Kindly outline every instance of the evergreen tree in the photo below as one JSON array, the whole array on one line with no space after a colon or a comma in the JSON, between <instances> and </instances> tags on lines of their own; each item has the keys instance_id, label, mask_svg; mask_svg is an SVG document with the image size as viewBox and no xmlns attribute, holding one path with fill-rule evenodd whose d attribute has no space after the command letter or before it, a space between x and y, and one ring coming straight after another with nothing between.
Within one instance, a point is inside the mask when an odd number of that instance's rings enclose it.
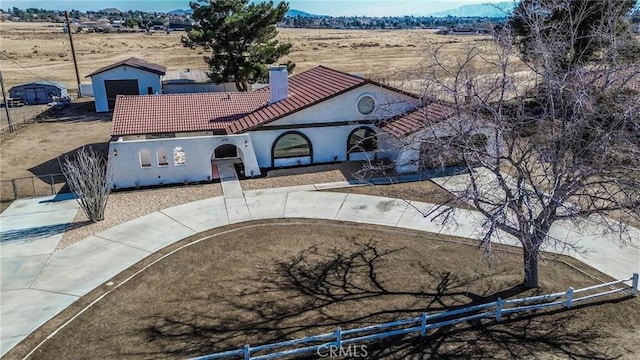
<instances>
[{"instance_id":1,"label":"evergreen tree","mask_svg":"<svg viewBox=\"0 0 640 360\"><path fill-rule=\"evenodd\" d=\"M249 0L199 0L190 3L196 23L193 28L182 39L183 45L192 48L199 46L211 52L211 56L206 56L205 60L209 66L211 79L218 83L229 81L234 81L239 91L248 91L250 83L266 79L268 75L268 64L274 63L283 56L290 52L292 45L288 43L280 43L275 38L277 34L276 23L282 21L288 10L288 3L282 2L275 6L272 1L257 3L249 3ZM294 66L290 61L288 66L291 71Z\"/></svg>"}]
</instances>

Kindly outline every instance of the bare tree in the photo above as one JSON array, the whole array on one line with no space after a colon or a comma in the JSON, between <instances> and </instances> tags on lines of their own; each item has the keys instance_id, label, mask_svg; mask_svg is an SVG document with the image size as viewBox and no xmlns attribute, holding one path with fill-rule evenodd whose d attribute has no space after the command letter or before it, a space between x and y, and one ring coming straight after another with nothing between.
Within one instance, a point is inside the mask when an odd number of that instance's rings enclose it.
<instances>
[{"instance_id":1,"label":"bare tree","mask_svg":"<svg viewBox=\"0 0 640 360\"><path fill-rule=\"evenodd\" d=\"M61 166L69 187L76 196L77 201L89 220L95 222L104 220L104 213L112 185L107 179L107 164L103 156L92 149L83 146L75 155L73 158L66 157Z\"/></svg>"},{"instance_id":2,"label":"bare tree","mask_svg":"<svg viewBox=\"0 0 640 360\"><path fill-rule=\"evenodd\" d=\"M450 54L438 46L430 46L426 53L424 93L426 107L446 103L449 109L448 115L430 119L427 110L425 126L413 135L396 141L403 149L420 149L417 161L421 167L463 166L469 171L465 181L453 186L455 198L444 205L433 208L426 214L444 222L453 221L456 209L462 204L472 204L483 217L481 244L490 255L493 242L509 237L517 239L523 248L524 287L538 287L538 261L541 249L546 246L569 250L581 250L577 242L569 242L551 229L553 224L569 221L579 226L588 221L626 243L632 242L625 224L639 219L640 199L640 99L637 85L640 81L640 64L627 61L629 37L622 39L615 27L620 25L614 9L606 8L602 11L612 11L602 18L615 20L598 22L597 40L607 45L590 62L561 64L556 61L568 47L565 43L581 36L578 25L589 12L574 11L564 26L554 26L545 21L544 3L559 7L570 0L548 2L534 1L532 6L518 6L516 15L531 29L526 63L520 62L512 33L508 26L497 32L492 42L479 42L461 54Z\"/></svg>"}]
</instances>

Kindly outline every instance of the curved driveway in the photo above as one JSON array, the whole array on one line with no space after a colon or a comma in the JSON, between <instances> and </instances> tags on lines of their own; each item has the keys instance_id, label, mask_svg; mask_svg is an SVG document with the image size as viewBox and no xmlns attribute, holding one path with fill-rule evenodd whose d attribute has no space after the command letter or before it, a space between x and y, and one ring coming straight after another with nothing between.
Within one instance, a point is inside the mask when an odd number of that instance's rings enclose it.
<instances>
[{"instance_id":1,"label":"curved driveway","mask_svg":"<svg viewBox=\"0 0 640 360\"><path fill-rule=\"evenodd\" d=\"M225 195L169 208L128 222L92 236L62 250L54 251L55 245L64 232L56 228L72 220L77 208L74 201L58 202L55 208L45 202L41 207L39 216L49 222L37 236L20 240L20 230L33 234L33 229L11 229L12 223L16 224L21 216L38 216L25 212L7 210L0 217L2 237L1 350L0 354L4 354L28 335L80 297L152 253L191 235L225 225L261 219L296 218L326 219L384 225L478 239L481 219L476 213L466 210L457 210L456 225L442 226L421 214L433 204L354 194L312 191L336 186L334 184L254 191L225 191ZM577 229L567 224L554 226L554 235L567 239L580 238L582 246L594 250L589 255L574 254L578 259L615 278L627 277L640 269L640 254L637 248L621 248L607 241L593 229ZM518 244L514 239L504 235L503 244ZM634 236L640 237L640 231L635 230Z\"/></svg>"}]
</instances>

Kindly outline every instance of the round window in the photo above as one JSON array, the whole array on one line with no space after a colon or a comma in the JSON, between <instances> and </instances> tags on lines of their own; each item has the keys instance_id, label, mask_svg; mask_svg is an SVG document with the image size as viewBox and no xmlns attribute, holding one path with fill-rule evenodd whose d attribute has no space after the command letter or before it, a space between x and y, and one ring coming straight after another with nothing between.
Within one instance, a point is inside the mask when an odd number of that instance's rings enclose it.
<instances>
[{"instance_id":1,"label":"round window","mask_svg":"<svg viewBox=\"0 0 640 360\"><path fill-rule=\"evenodd\" d=\"M359 99L357 106L358 106L358 110L361 114L366 115L371 114L373 111L375 107L375 101L373 97L366 95Z\"/></svg>"}]
</instances>

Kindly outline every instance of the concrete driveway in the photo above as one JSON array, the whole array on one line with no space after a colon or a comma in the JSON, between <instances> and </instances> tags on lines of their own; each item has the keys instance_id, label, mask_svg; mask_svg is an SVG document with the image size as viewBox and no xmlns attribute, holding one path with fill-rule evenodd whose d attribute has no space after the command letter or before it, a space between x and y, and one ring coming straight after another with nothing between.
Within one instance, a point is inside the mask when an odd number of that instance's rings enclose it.
<instances>
[{"instance_id":1,"label":"concrete driveway","mask_svg":"<svg viewBox=\"0 0 640 360\"><path fill-rule=\"evenodd\" d=\"M89 237L69 247L55 252L55 246L79 209L75 200L55 201L51 198L18 200L0 216L0 242L2 279L0 320L1 342L0 354L4 354L28 335L83 295L152 253L191 235L225 225L262 219L295 218L324 219L383 225L478 239L482 220L478 213L467 210L456 211L457 225L443 226L425 214L434 204L355 194L320 192L314 190L350 185L346 183L326 184L242 192L237 178L229 177L222 189L229 189L225 195L165 209L128 222ZM552 230L570 237L579 237L593 252L579 259L615 278L625 278L640 270L640 249L627 247L622 249L589 228L578 229L570 224L562 224ZM500 242L517 246L517 240L505 235ZM634 229L636 235L640 238L640 231Z\"/></svg>"}]
</instances>

